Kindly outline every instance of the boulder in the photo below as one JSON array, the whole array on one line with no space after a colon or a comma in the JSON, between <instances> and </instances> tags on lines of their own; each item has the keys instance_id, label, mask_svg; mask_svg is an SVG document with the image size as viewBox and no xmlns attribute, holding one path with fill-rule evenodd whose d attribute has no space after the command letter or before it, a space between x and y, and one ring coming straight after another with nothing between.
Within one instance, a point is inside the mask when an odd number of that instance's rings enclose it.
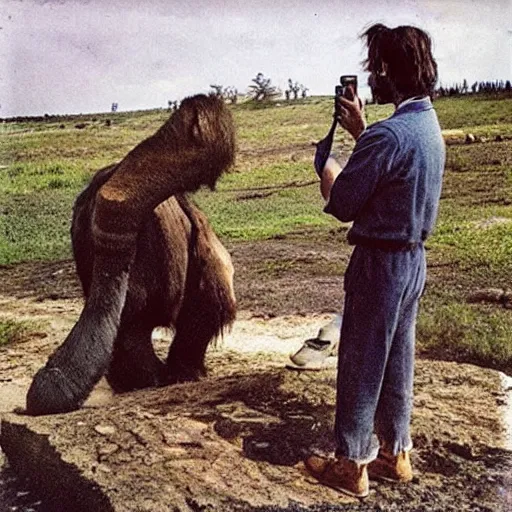
<instances>
[{"instance_id":1,"label":"boulder","mask_svg":"<svg viewBox=\"0 0 512 512\"><path fill-rule=\"evenodd\" d=\"M333 368L316 372L287 371L281 361L269 361L269 354L247 355L219 352L211 357L212 375L199 382L128 393L69 414L35 417L9 413L3 415L0 442L11 466L45 495L45 510L187 512L198 511L279 510L273 507L316 507L323 503L341 505L357 501L314 482L304 471L302 459L312 451L330 452L334 449L333 434L336 372ZM482 486L478 483L492 461L482 455L503 445L503 426L497 401L503 400L498 373L467 365L418 360L413 428L415 468L423 475L408 490L405 499L410 507L421 506L428 488L434 504L447 502L455 498L445 496L447 487L470 496L466 500L494 499L498 477ZM372 483L373 504L398 499L395 490Z\"/></svg>"}]
</instances>

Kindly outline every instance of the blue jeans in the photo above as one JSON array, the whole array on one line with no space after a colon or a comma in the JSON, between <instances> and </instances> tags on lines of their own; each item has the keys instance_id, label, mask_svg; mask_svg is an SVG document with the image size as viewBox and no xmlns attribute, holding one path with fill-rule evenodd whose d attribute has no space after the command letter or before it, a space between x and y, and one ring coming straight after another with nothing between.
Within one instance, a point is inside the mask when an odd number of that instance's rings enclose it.
<instances>
[{"instance_id":1,"label":"blue jeans","mask_svg":"<svg viewBox=\"0 0 512 512\"><path fill-rule=\"evenodd\" d=\"M365 464L376 458L380 445L384 444L395 454L413 447L409 431L413 401L414 354L415 348L415 327L419 300L425 284L426 268L424 247L421 243L413 250L391 252L378 249L356 246L345 274L345 300L339 352L335 432L337 444L337 455Z\"/></svg>"}]
</instances>

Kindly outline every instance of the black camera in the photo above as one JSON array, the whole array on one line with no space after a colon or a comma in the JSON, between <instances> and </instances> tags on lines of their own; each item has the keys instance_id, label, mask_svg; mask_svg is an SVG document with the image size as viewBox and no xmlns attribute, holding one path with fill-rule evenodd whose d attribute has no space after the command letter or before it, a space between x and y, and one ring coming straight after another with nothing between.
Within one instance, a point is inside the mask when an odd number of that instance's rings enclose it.
<instances>
[{"instance_id":1,"label":"black camera","mask_svg":"<svg viewBox=\"0 0 512 512\"><path fill-rule=\"evenodd\" d=\"M341 75L340 78L340 85L335 86L335 96L342 96L348 99L353 100L357 95L357 75Z\"/></svg>"}]
</instances>

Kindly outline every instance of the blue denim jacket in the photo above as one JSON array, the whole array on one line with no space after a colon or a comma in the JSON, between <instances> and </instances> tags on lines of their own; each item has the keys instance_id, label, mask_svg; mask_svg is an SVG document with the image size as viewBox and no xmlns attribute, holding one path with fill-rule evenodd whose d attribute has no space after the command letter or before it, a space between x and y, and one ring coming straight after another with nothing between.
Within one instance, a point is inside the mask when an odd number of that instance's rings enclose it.
<instances>
[{"instance_id":1,"label":"blue denim jacket","mask_svg":"<svg viewBox=\"0 0 512 512\"><path fill-rule=\"evenodd\" d=\"M433 228L437 215L445 161L445 147L436 113L429 97L406 104L397 109L391 117L372 125L359 137L349 160L332 187L329 200L324 211L344 222L354 221L350 232L357 236L374 239L407 242L419 242L426 239Z\"/></svg>"}]
</instances>

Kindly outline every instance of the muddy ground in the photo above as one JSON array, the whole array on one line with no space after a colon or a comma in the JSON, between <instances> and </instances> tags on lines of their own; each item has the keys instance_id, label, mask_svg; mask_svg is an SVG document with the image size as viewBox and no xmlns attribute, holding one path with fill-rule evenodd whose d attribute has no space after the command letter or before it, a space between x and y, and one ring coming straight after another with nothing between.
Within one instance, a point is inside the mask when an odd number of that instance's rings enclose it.
<instances>
[{"instance_id":1,"label":"muddy ground","mask_svg":"<svg viewBox=\"0 0 512 512\"><path fill-rule=\"evenodd\" d=\"M344 230L336 230L327 238L311 238L300 232L284 239L256 243L238 243L229 246L236 269L236 286L240 310L239 321L224 347L209 353L210 380L203 381L184 405L176 397L172 403L181 412L190 406L191 419L208 423L218 438L241 449L243 464L254 461L267 477L267 486L286 485L287 478L299 478L301 458L312 449L327 451L332 449L332 417L334 405L335 359L330 369L320 372L302 374L284 369L288 353L309 337L340 308L343 300L342 273L349 256L349 249L342 242ZM298 497L296 505L277 501L279 506L256 500L253 510L305 510L342 510L512 511L511 453L503 449L504 441L500 410L507 398L496 372L467 365L419 359L417 368L415 410L413 424L415 479L409 486L372 485L371 497L363 504L348 502L321 488L310 492L324 497L309 502ZM0 351L0 413L23 404L24 394L32 376L67 333L81 310L81 294L71 261L46 263L29 263L0 268L0 312L3 317L37 320L41 325L28 340ZM0 474L0 511L44 512L51 503L4 464ZM89 409L81 412L81 423L99 424L106 407L119 407L120 401L103 388L104 396ZM228 410L240 407L270 421L234 421ZM200 398L223 386L226 403L212 403ZM135 397L123 397L122 407L142 407ZM162 391L156 390L149 398L162 405ZM442 279L436 268L431 268L430 279ZM244 347L243 339L252 339L258 346ZM301 391L291 401L290 392ZM196 506L193 510L210 510Z\"/></svg>"}]
</instances>

